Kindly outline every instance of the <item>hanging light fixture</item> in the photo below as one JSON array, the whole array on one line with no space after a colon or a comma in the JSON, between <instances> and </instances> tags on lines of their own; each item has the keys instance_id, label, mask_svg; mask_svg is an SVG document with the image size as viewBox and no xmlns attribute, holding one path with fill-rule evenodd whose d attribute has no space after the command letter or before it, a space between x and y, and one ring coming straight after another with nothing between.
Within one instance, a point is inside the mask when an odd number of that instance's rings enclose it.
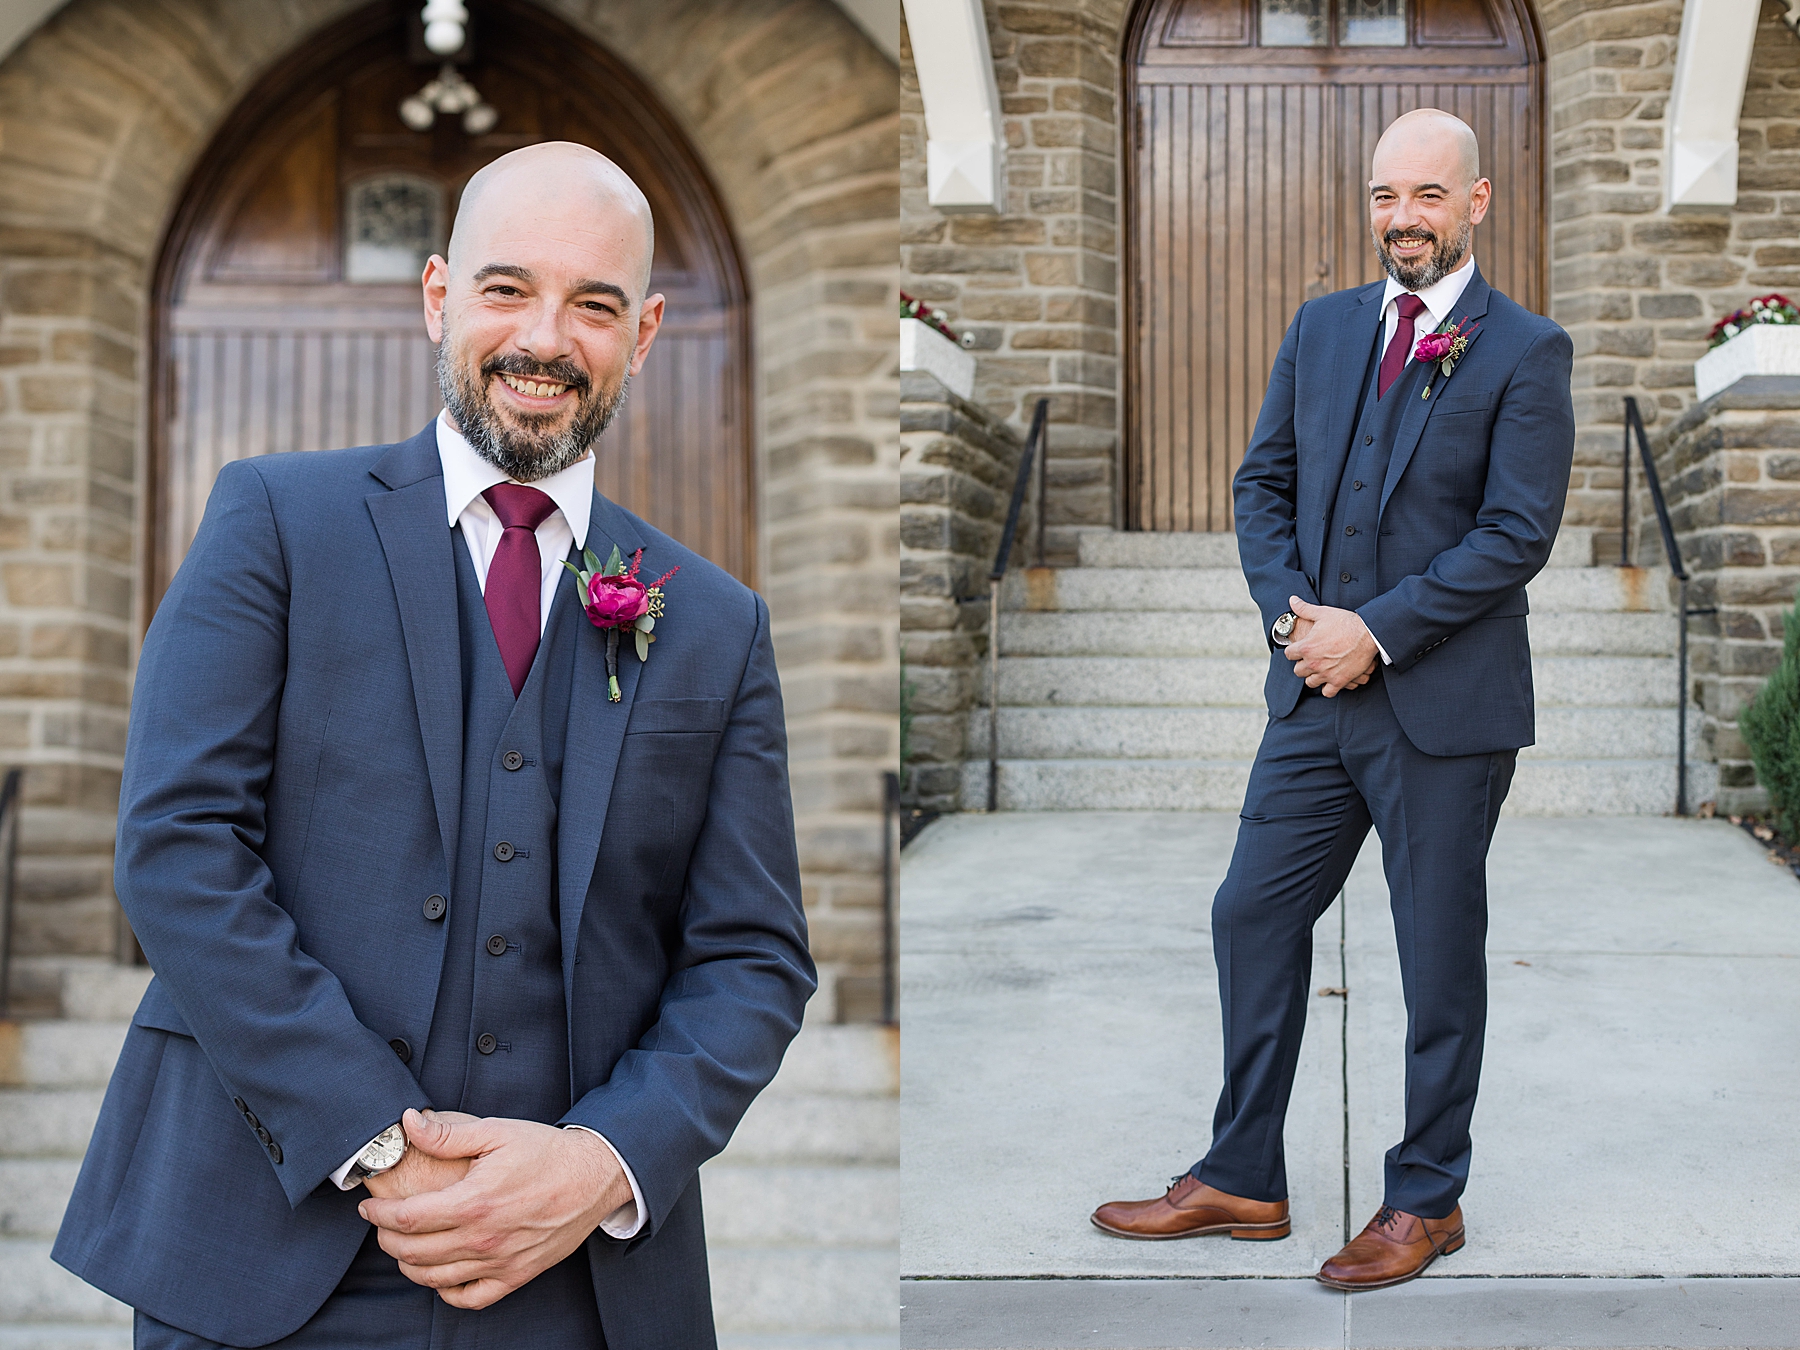
<instances>
[{"instance_id":1,"label":"hanging light fixture","mask_svg":"<svg viewBox=\"0 0 1800 1350\"><path fill-rule=\"evenodd\" d=\"M498 119L498 111L484 101L476 89L446 59L437 77L400 104L399 114L405 125L417 132L429 131L440 114L459 115L465 133L478 136L492 129ZM421 13L425 44L434 54L447 57L465 47L468 12L460 0L428 0Z\"/></svg>"}]
</instances>

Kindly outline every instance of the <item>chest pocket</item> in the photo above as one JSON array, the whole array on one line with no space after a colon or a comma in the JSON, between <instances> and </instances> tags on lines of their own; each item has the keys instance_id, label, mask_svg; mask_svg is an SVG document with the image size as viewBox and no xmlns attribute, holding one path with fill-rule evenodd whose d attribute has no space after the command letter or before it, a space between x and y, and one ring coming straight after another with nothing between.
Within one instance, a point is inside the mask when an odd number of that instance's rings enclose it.
<instances>
[{"instance_id":1,"label":"chest pocket","mask_svg":"<svg viewBox=\"0 0 1800 1350\"><path fill-rule=\"evenodd\" d=\"M618 781L632 784L634 827L624 835L631 862L649 883L650 894L677 899L700 823L704 819L712 766L726 721L726 701L717 697L634 701L621 755Z\"/></svg>"},{"instance_id":2,"label":"chest pocket","mask_svg":"<svg viewBox=\"0 0 1800 1350\"><path fill-rule=\"evenodd\" d=\"M1490 392L1446 393L1432 412L1425 431L1426 441L1434 441L1450 452L1454 475L1454 499L1458 505L1470 509L1477 507L1484 493L1489 454L1488 429L1494 405L1494 395Z\"/></svg>"}]
</instances>

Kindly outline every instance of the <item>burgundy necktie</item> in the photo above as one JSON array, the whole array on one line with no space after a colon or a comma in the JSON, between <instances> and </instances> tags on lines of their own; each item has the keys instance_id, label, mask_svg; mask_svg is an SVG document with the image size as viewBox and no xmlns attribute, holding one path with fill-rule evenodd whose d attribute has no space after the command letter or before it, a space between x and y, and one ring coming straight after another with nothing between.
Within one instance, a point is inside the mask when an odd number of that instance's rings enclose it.
<instances>
[{"instance_id":1,"label":"burgundy necktie","mask_svg":"<svg viewBox=\"0 0 1800 1350\"><path fill-rule=\"evenodd\" d=\"M1416 294L1402 293L1396 300L1398 319L1394 334L1385 351L1378 371L1378 399L1385 394L1404 367L1414 344L1414 320L1426 307Z\"/></svg>"},{"instance_id":2,"label":"burgundy necktie","mask_svg":"<svg viewBox=\"0 0 1800 1350\"><path fill-rule=\"evenodd\" d=\"M501 482L481 493L505 527L489 566L484 593L486 608L515 697L523 688L541 638L542 560L534 530L557 508L552 498L536 488Z\"/></svg>"}]
</instances>

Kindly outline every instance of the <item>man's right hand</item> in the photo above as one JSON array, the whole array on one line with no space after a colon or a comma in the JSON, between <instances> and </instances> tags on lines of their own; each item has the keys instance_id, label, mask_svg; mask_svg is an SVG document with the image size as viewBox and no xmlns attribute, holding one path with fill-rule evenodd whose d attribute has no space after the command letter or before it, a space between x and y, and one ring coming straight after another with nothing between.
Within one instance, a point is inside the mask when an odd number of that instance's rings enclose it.
<instances>
[{"instance_id":1,"label":"man's right hand","mask_svg":"<svg viewBox=\"0 0 1800 1350\"><path fill-rule=\"evenodd\" d=\"M403 1199L425 1193L443 1190L463 1179L472 1163L470 1158L438 1158L409 1145L398 1164L387 1171L366 1178L364 1183L371 1195L381 1199ZM460 1111L427 1111L422 1114L444 1122L475 1121L478 1117Z\"/></svg>"}]
</instances>

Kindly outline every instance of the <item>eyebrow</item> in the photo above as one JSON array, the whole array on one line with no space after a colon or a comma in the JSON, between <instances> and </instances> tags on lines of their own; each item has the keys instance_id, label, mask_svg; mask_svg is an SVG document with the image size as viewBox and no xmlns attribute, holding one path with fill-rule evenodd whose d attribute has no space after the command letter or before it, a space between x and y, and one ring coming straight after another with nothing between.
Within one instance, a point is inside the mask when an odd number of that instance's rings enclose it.
<instances>
[{"instance_id":1,"label":"eyebrow","mask_svg":"<svg viewBox=\"0 0 1800 1350\"><path fill-rule=\"evenodd\" d=\"M601 294L613 297L629 308L631 301L627 292L615 283L593 278L584 278L575 282L569 292L574 295L586 295ZM515 264L490 263L477 270L472 279L476 284L494 276L506 276L528 283L536 282L535 274L529 269Z\"/></svg>"},{"instance_id":2,"label":"eyebrow","mask_svg":"<svg viewBox=\"0 0 1800 1350\"><path fill-rule=\"evenodd\" d=\"M1413 190L1419 192L1434 190L1448 193L1449 189L1443 184L1432 182L1417 185ZM1386 184L1372 184L1370 188L1371 195L1381 191L1396 192L1394 188Z\"/></svg>"}]
</instances>

